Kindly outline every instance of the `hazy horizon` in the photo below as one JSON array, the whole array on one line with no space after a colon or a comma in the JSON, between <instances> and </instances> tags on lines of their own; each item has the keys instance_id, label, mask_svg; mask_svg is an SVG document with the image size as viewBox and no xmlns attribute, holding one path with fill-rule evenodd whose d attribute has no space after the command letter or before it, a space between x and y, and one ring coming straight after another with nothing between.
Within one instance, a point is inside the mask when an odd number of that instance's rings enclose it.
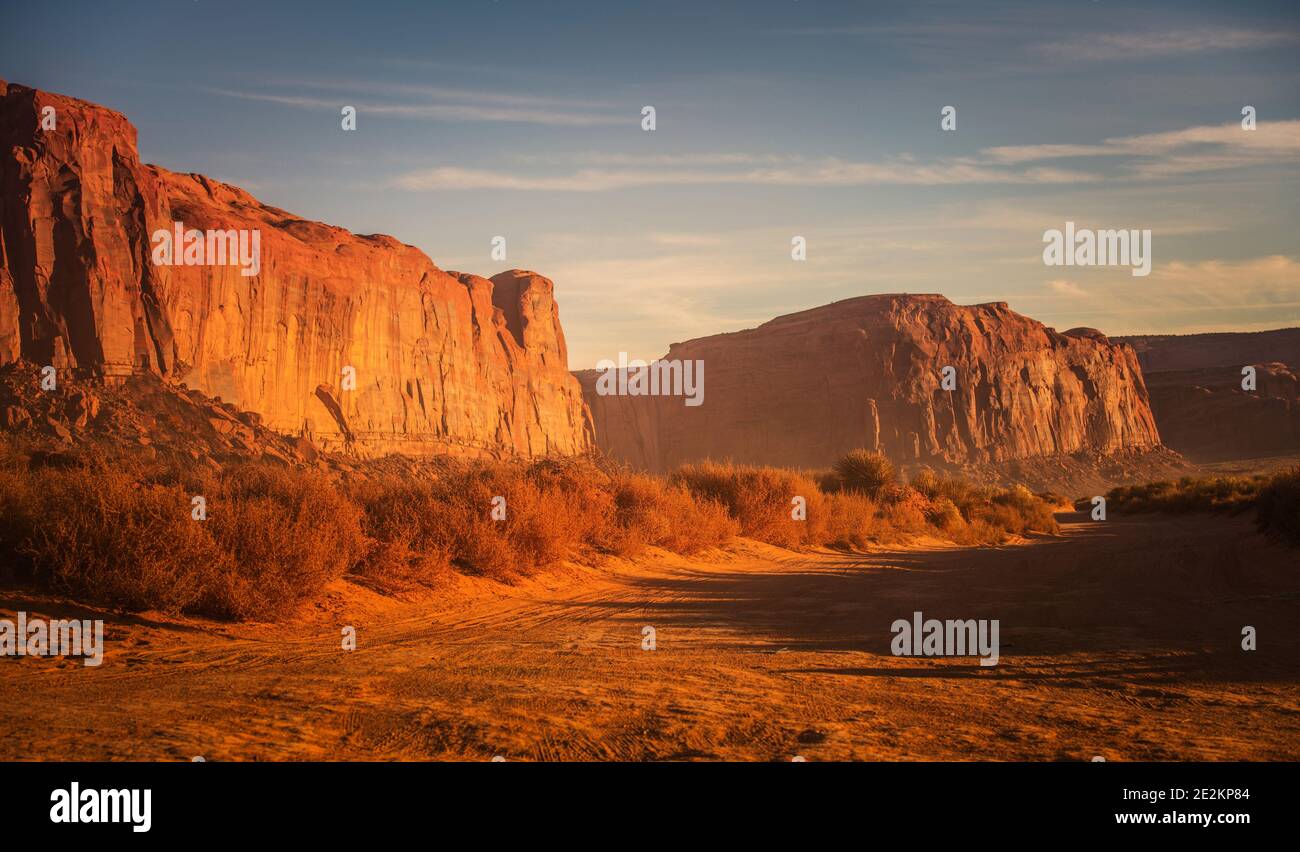
<instances>
[{"instance_id":1,"label":"hazy horizon","mask_svg":"<svg viewBox=\"0 0 1300 852\"><path fill-rule=\"evenodd\" d=\"M578 2L542 8L510 2L368 9L365 27L338 13L346 4L195 4L53 2L6 13L0 78L100 103L124 113L138 129L141 159L176 171L201 173L245 188L265 203L360 233L386 233L422 249L439 267L489 276L508 268L530 268L554 280L573 370L616 356L656 358L673 342L756 326L773 317L872 292L940 293L961 304L998 301L1058 329L1092 325L1111 335L1261 330L1300 325L1300 250L1294 228L1300 208L1300 14L1289 4L1158 3L1140 11L1110 3L874 4L772 2L626 9ZM1095 229L1150 229L1152 273L1135 278L1127 268L1046 267L1041 234L1068 222ZM343 104L358 110L356 131L339 128ZM791 237L807 240L807 260L791 260ZM940 130L941 109L956 107L956 130ZM489 256L495 235L508 239L504 262ZM656 108L656 130L641 130L643 105ZM1256 109L1257 130L1241 128L1244 106ZM72 14L82 26L59 27Z\"/></svg>"}]
</instances>

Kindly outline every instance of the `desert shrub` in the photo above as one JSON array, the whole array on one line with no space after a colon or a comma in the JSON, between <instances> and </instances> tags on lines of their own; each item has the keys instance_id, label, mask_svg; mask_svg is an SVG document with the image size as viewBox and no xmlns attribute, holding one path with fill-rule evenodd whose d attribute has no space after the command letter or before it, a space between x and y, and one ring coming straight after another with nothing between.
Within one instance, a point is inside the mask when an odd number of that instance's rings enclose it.
<instances>
[{"instance_id":1,"label":"desert shrub","mask_svg":"<svg viewBox=\"0 0 1300 852\"><path fill-rule=\"evenodd\" d=\"M825 494L835 493L841 491L839 476L832 470L822 470L809 474L821 492Z\"/></svg>"},{"instance_id":2,"label":"desert shrub","mask_svg":"<svg viewBox=\"0 0 1300 852\"><path fill-rule=\"evenodd\" d=\"M1019 507L1010 504L1004 496L1001 504L990 498L979 502L972 496L975 492L970 489L954 489L951 484L959 480L943 479L942 486L932 491L935 495L925 516L928 523L940 536L960 545L969 546L1003 543L1011 535L1020 535L1030 531L1059 532L1049 506L1035 506L1026 510L1036 518L1033 523L1028 522ZM944 490L964 497L964 503L961 507L950 497L943 494ZM1041 521L1041 513L1045 513L1051 522ZM995 491L995 496L1003 496Z\"/></svg>"},{"instance_id":3,"label":"desert shrub","mask_svg":"<svg viewBox=\"0 0 1300 852\"><path fill-rule=\"evenodd\" d=\"M351 497L362 507L364 529L370 541L366 553L353 569L353 573L379 589L398 589L415 585L431 586L437 583L451 566L451 537L446 527L448 520L434 483L427 480L405 479L390 475L353 484L350 489Z\"/></svg>"},{"instance_id":4,"label":"desert shrub","mask_svg":"<svg viewBox=\"0 0 1300 852\"><path fill-rule=\"evenodd\" d=\"M606 552L630 557L650 546L687 554L725 543L738 534L786 547L830 545L855 549L927 532L961 544L994 544L1012 534L1055 531L1049 504L1022 489L999 492L923 471L909 487L895 484L892 467L865 453L866 462L827 474L818 482L802 471L705 462L684 466L666 478L634 473L584 459L459 462L444 459L418 468L387 467L350 474L342 481L324 473L251 462L214 469L181 456L99 458L91 453L11 453L0 440L0 549L13 555L0 570L0 580L29 582L83 599L129 610L156 609L234 619L280 619L345 574L383 591L438 584L452 569L508 581L566 559L589 559ZM207 521L190 519L192 496L207 498ZM493 521L491 509L494 496L506 498L506 518ZM805 500L805 520L792 518L794 496Z\"/></svg>"},{"instance_id":5,"label":"desert shrub","mask_svg":"<svg viewBox=\"0 0 1300 852\"><path fill-rule=\"evenodd\" d=\"M910 502L895 502L885 505L882 510L883 518L887 525L892 531L900 533L916 534L928 531L927 519L923 510Z\"/></svg>"},{"instance_id":6,"label":"desert shrub","mask_svg":"<svg viewBox=\"0 0 1300 852\"><path fill-rule=\"evenodd\" d=\"M1025 520L1015 507L1003 504L993 504L977 510L976 519L982 521L992 527L1010 534L1019 535L1026 532Z\"/></svg>"},{"instance_id":7,"label":"desert shrub","mask_svg":"<svg viewBox=\"0 0 1300 852\"><path fill-rule=\"evenodd\" d=\"M940 497L939 486L939 477L935 472L929 469L921 469L911 477L910 486L933 502Z\"/></svg>"},{"instance_id":8,"label":"desert shrub","mask_svg":"<svg viewBox=\"0 0 1300 852\"><path fill-rule=\"evenodd\" d=\"M1067 497L1055 492L1047 491L1038 493L1035 496L1044 503L1056 510L1069 511L1074 508L1074 503Z\"/></svg>"},{"instance_id":9,"label":"desert shrub","mask_svg":"<svg viewBox=\"0 0 1300 852\"><path fill-rule=\"evenodd\" d=\"M945 530L945 535L956 544L964 546L982 546L1002 543L1008 539L1009 531L980 518L970 519Z\"/></svg>"},{"instance_id":10,"label":"desert shrub","mask_svg":"<svg viewBox=\"0 0 1300 852\"><path fill-rule=\"evenodd\" d=\"M285 616L300 604L318 595L326 584L345 575L370 547L362 528L362 510L320 473L252 463L226 467L215 479L215 494L207 495L208 519L204 524L228 558L212 564L204 574L203 591L194 607L202 613L233 619L267 619Z\"/></svg>"},{"instance_id":11,"label":"desert shrub","mask_svg":"<svg viewBox=\"0 0 1300 852\"><path fill-rule=\"evenodd\" d=\"M885 522L878 515L877 504L865 495L849 492L826 494L825 503L826 526L821 543L838 547L863 548L873 541L879 541L886 530Z\"/></svg>"},{"instance_id":12,"label":"desert shrub","mask_svg":"<svg viewBox=\"0 0 1300 852\"><path fill-rule=\"evenodd\" d=\"M726 464L706 461L680 467L670 475L670 482L685 488L698 499L722 504L739 524L741 534L768 543L787 547L822 543L827 517L822 494L812 479L801 473L787 469ZM794 497L803 497L806 502L806 520L800 521L791 517Z\"/></svg>"},{"instance_id":13,"label":"desert shrub","mask_svg":"<svg viewBox=\"0 0 1300 852\"><path fill-rule=\"evenodd\" d=\"M1176 481L1165 480L1114 488L1106 494L1108 508L1129 513L1156 512L1183 513L1198 512L1219 512L1237 514L1253 506L1256 511L1256 525L1261 531L1293 543L1300 543L1300 467L1272 475L1183 477ZM1087 500L1081 500L1078 505L1086 509Z\"/></svg>"},{"instance_id":14,"label":"desert shrub","mask_svg":"<svg viewBox=\"0 0 1300 852\"><path fill-rule=\"evenodd\" d=\"M1031 532L1059 534L1059 526L1055 518L1052 504L1035 495L1022 485L994 493L991 499L991 508L983 510L982 519L994 526L1016 534Z\"/></svg>"},{"instance_id":15,"label":"desert shrub","mask_svg":"<svg viewBox=\"0 0 1300 852\"><path fill-rule=\"evenodd\" d=\"M858 449L850 452L834 464L834 470L843 489L865 494L877 498L886 487L895 483L896 475L894 466L890 460L881 453Z\"/></svg>"},{"instance_id":16,"label":"desert shrub","mask_svg":"<svg viewBox=\"0 0 1300 852\"><path fill-rule=\"evenodd\" d=\"M987 544L1005 541L1009 535L1060 532L1053 514L1054 505L1021 487L1002 491L980 487L956 477L941 477L923 470L911 486L898 487L891 476L857 477L855 486L848 486L840 470L835 473L831 493L807 490L815 484L805 475L787 470L704 462L681 467L671 476L697 496L722 503L740 523L740 534L782 546L815 545L861 548L873 543L894 543L925 532L962 544ZM793 521L790 516L790 496L804 494L808 506L807 521ZM874 454L864 453L869 467L875 465ZM875 499L867 494L867 487L875 487Z\"/></svg>"},{"instance_id":17,"label":"desert shrub","mask_svg":"<svg viewBox=\"0 0 1300 852\"><path fill-rule=\"evenodd\" d=\"M454 514L458 522L453 531L456 558L466 567L488 576L507 579L517 574L527 574L564 559L575 553L593 523L592 513L602 514L604 510L591 504L598 497L587 487L568 489L575 477L542 468L503 463L495 466L472 469L468 475L450 482L446 497L458 508ZM496 495L506 499L506 518L502 521L492 519L488 511Z\"/></svg>"},{"instance_id":18,"label":"desert shrub","mask_svg":"<svg viewBox=\"0 0 1300 852\"><path fill-rule=\"evenodd\" d=\"M1020 485L1007 489L997 489L978 485L964 478L940 476L928 470L922 470L912 479L912 487L928 498L934 507L928 517L931 523L954 542L966 545L1000 543L1009 535L1022 535L1026 533L1059 534L1059 525L1054 516L1056 510L1071 507L1066 498L1050 493L1036 495Z\"/></svg>"},{"instance_id":19,"label":"desert shrub","mask_svg":"<svg viewBox=\"0 0 1300 852\"><path fill-rule=\"evenodd\" d=\"M1207 477L1183 477L1176 481L1161 481L1115 488L1106 494L1108 510L1117 510L1123 512L1183 512L1214 511L1237 512L1253 506L1257 494L1269 479L1264 476L1211 476Z\"/></svg>"},{"instance_id":20,"label":"desert shrub","mask_svg":"<svg viewBox=\"0 0 1300 852\"><path fill-rule=\"evenodd\" d=\"M933 502L945 499L951 502L967 517L974 506L990 499L992 491L977 485L963 478L943 476L927 469L922 469L912 478L911 487Z\"/></svg>"},{"instance_id":21,"label":"desert shrub","mask_svg":"<svg viewBox=\"0 0 1300 852\"><path fill-rule=\"evenodd\" d=\"M956 504L948 497L941 496L931 499L933 509L926 519L942 531L946 531L958 528L965 523L965 519Z\"/></svg>"},{"instance_id":22,"label":"desert shrub","mask_svg":"<svg viewBox=\"0 0 1300 852\"><path fill-rule=\"evenodd\" d=\"M563 560L586 558L598 552L631 556L650 545L686 554L724 543L734 536L737 527L721 504L695 497L684 488L653 477L619 471L607 472L589 461L545 459L531 462L479 462L450 465L432 480L414 480L404 477L388 477L357 484L352 493L365 509L365 531L376 543L356 569L362 577L383 581L434 582L448 566L507 581ZM496 521L491 515L493 497L505 497L505 519Z\"/></svg>"},{"instance_id":23,"label":"desert shrub","mask_svg":"<svg viewBox=\"0 0 1300 852\"><path fill-rule=\"evenodd\" d=\"M688 554L726 543L738 533L739 525L720 502L696 497L682 485L666 483L662 478L622 472L612 477L615 513L597 542L604 550L624 556L634 555L648 545L662 547L674 552Z\"/></svg>"},{"instance_id":24,"label":"desert shrub","mask_svg":"<svg viewBox=\"0 0 1300 852\"><path fill-rule=\"evenodd\" d=\"M583 541L602 526L612 500L597 484L602 474L538 462L488 462L450 466L433 480L388 477L354 486L353 495L364 508L366 533L378 543L356 569L363 577L407 579L431 585L451 563L468 572L507 580L572 556ZM505 518L497 521L491 515L495 497L505 498Z\"/></svg>"},{"instance_id":25,"label":"desert shrub","mask_svg":"<svg viewBox=\"0 0 1300 852\"><path fill-rule=\"evenodd\" d=\"M197 490L181 484L155 481L134 467L92 463L79 467L41 468L18 475L7 473L0 502L0 535L19 558L19 571L31 582L86 600L129 610L155 609L238 619L274 619L282 616L348 570L365 546L357 510L323 477L253 465L239 465L203 482L197 492L207 500L207 521L191 518L191 500Z\"/></svg>"},{"instance_id":26,"label":"desert shrub","mask_svg":"<svg viewBox=\"0 0 1300 852\"><path fill-rule=\"evenodd\" d=\"M190 495L177 486L140 485L129 476L107 467L91 467L70 469L42 469L19 476L7 475L2 509L5 543L17 559L21 578L83 600L134 610L156 609L175 612L190 608L203 592L202 574L219 567L228 559L205 526L190 519Z\"/></svg>"},{"instance_id":27,"label":"desert shrub","mask_svg":"<svg viewBox=\"0 0 1300 852\"><path fill-rule=\"evenodd\" d=\"M1260 490L1257 499L1257 526L1264 532L1282 539L1292 544L1300 545L1300 467L1273 476Z\"/></svg>"}]
</instances>

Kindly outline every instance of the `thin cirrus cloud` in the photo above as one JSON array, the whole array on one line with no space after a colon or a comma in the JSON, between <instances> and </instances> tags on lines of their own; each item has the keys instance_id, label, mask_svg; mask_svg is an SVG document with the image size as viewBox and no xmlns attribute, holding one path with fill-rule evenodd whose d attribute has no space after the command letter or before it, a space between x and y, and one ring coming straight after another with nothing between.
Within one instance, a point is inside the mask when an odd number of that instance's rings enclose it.
<instances>
[{"instance_id":1,"label":"thin cirrus cloud","mask_svg":"<svg viewBox=\"0 0 1300 852\"><path fill-rule=\"evenodd\" d=\"M491 190L579 192L601 192L651 186L747 185L811 187L869 185L1055 184L1088 182L1095 178L1087 173L1055 168L1034 168L1018 171L992 167L969 161L940 161L926 166L905 160L876 163L824 158L800 164L735 170L731 169L627 167L623 168L585 168L558 175L536 175L460 167L438 167L409 171L394 178L389 184L395 188L413 191Z\"/></svg>"},{"instance_id":2,"label":"thin cirrus cloud","mask_svg":"<svg viewBox=\"0 0 1300 852\"><path fill-rule=\"evenodd\" d=\"M739 153L668 154L644 156L587 152L567 158L582 166L556 175L448 166L407 171L390 180L391 187L412 191L495 190L575 192L602 192L649 186L726 185L806 186L895 185L929 186L975 184L1002 185L1077 184L1103 180L1101 174L1035 164L1046 160L1121 157L1134 160L1122 174L1147 179L1256 165L1300 162L1300 120L1261 121L1255 130L1244 130L1237 122L1189 127L1171 131L1106 139L1099 143L999 146L982 149L979 157L943 159L922 164L907 156L880 162ZM561 158L518 158L519 163L556 162Z\"/></svg>"},{"instance_id":3,"label":"thin cirrus cloud","mask_svg":"<svg viewBox=\"0 0 1300 852\"><path fill-rule=\"evenodd\" d=\"M1150 179L1259 165L1282 165L1300 162L1300 120L1261 121L1254 130L1244 130L1239 122L1191 127L1173 131L1107 139L1098 144L1046 144L992 147L981 150L981 155L997 164L1019 165L1050 160L1107 157L1126 157L1133 160L1123 174Z\"/></svg>"},{"instance_id":4,"label":"thin cirrus cloud","mask_svg":"<svg viewBox=\"0 0 1300 852\"><path fill-rule=\"evenodd\" d=\"M1300 32L1289 29L1264 29L1196 27L1138 32L1086 32L1071 38L1043 41L1041 23L1021 11L1000 21L977 24L943 21L923 24L844 27L803 27L773 31L776 36L854 38L878 41L883 44L905 45L913 52L952 56L973 45L1017 44L1028 54L1043 60L1082 62L1134 62L1218 53L1285 48L1300 44Z\"/></svg>"},{"instance_id":5,"label":"thin cirrus cloud","mask_svg":"<svg viewBox=\"0 0 1300 852\"><path fill-rule=\"evenodd\" d=\"M543 107L558 107L566 109L614 109L626 106L612 101L545 96L422 84L395 83L391 81L283 78L271 82L281 88L355 92L389 96L399 95L432 101L445 100L457 102L482 103L536 108Z\"/></svg>"},{"instance_id":6,"label":"thin cirrus cloud","mask_svg":"<svg viewBox=\"0 0 1300 852\"><path fill-rule=\"evenodd\" d=\"M807 162L807 158L801 155L763 154L740 152L673 153L667 154L632 154L612 152L585 151L576 153L558 154L517 154L510 158L515 162L522 163L557 165L609 166L677 166L770 165L800 163Z\"/></svg>"},{"instance_id":7,"label":"thin cirrus cloud","mask_svg":"<svg viewBox=\"0 0 1300 852\"><path fill-rule=\"evenodd\" d=\"M290 94L217 88L205 90L220 96L275 104L305 110L328 110L336 112L345 104L355 106L359 112L415 120L475 122L503 122L580 127L630 125L640 120L639 114L620 113L604 102L582 101L435 87L345 83L335 84L320 83L302 87L346 92L348 96L331 98L298 93ZM379 90L388 96L405 95L407 99L380 101L351 98L355 93L371 98Z\"/></svg>"},{"instance_id":8,"label":"thin cirrus cloud","mask_svg":"<svg viewBox=\"0 0 1300 852\"><path fill-rule=\"evenodd\" d=\"M1261 50L1300 44L1300 32L1285 30L1216 29L1183 29L1158 32L1136 33L1092 33L1072 39L1045 43L1034 47L1035 52L1058 58L1089 61L1135 60L1247 50Z\"/></svg>"},{"instance_id":9,"label":"thin cirrus cloud","mask_svg":"<svg viewBox=\"0 0 1300 852\"><path fill-rule=\"evenodd\" d=\"M1106 156L1154 157L1167 155L1196 146L1212 147L1221 151L1265 156L1280 159L1292 159L1300 155L1300 120L1261 121L1255 130L1244 130L1238 122L1198 126L1172 131L1106 139L1097 144L1047 144L991 147L981 150L983 155L999 163L1015 164L1048 159Z\"/></svg>"}]
</instances>

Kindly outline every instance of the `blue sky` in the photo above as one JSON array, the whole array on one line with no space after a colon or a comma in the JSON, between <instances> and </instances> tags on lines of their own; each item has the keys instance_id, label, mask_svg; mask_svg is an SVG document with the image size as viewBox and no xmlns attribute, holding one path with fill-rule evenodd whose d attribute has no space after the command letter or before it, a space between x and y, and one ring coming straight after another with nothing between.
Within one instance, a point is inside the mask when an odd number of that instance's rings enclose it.
<instances>
[{"instance_id":1,"label":"blue sky","mask_svg":"<svg viewBox=\"0 0 1300 852\"><path fill-rule=\"evenodd\" d=\"M943 2L547 3L507 0L446 3L66 2L6 5L0 37L0 77L106 104L127 114L138 127L143 160L240 184L268 203L362 233L386 233L420 247L441 267L489 275L510 267L532 268L554 279L575 369L627 350L634 358L660 356L673 341L752 326L780 314L870 292L940 292L961 303L998 300L1060 329L1089 324L1112 334L1273 328L1300 323L1300 3ZM1126 269L1043 266L1042 232L1069 219L1083 227L1152 229L1154 266L1148 278L1133 278ZM358 108L357 131L340 129L342 105ZM792 236L807 238L807 261L790 259ZM957 109L957 130L940 131L940 109ZM489 257L495 235L507 237L507 262ZM656 107L657 130L641 130L641 107ZM1239 127L1245 104L1257 110L1256 131Z\"/></svg>"}]
</instances>

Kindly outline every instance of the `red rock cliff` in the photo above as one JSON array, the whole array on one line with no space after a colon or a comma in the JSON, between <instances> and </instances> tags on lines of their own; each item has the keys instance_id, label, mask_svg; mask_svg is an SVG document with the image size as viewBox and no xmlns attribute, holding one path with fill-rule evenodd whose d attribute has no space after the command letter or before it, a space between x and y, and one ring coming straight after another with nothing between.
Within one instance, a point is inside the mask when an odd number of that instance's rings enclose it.
<instances>
[{"instance_id":1,"label":"red rock cliff","mask_svg":"<svg viewBox=\"0 0 1300 852\"><path fill-rule=\"evenodd\" d=\"M1090 452L1155 449L1160 441L1135 353L1088 328L1059 333L998 303L962 307L939 295L874 295L850 299L772 320L754 329L673 344L667 359L700 359L704 362L703 404L690 408L680 397L602 396L596 390L597 371L579 373L593 415L599 447L635 465L657 471L705 457L748 463L824 467L852 448L879 449L901 463L966 464ZM941 370L955 367L955 390L941 389Z\"/></svg>"},{"instance_id":2,"label":"red rock cliff","mask_svg":"<svg viewBox=\"0 0 1300 852\"><path fill-rule=\"evenodd\" d=\"M510 271L489 279L441 271L421 251L385 236L360 236L264 205L243 190L194 174L178 174L138 162L135 128L121 115L97 105L0 81L0 364L21 358L96 377L150 370L262 414L267 425L282 432L307 432L328 447L352 440L362 449L475 454L573 454L591 447L590 418L577 383L567 370L567 355L551 281L530 272ZM236 265L154 265L150 235L172 227L182 221L186 229L259 231L260 271L246 277ZM355 368L355 390L344 389L345 366ZM54 129L42 128L46 107L54 107Z\"/></svg>"},{"instance_id":3,"label":"red rock cliff","mask_svg":"<svg viewBox=\"0 0 1300 852\"><path fill-rule=\"evenodd\" d=\"M1179 335L1147 335L1124 338L1137 351L1147 382L1155 415L1165 444L1199 463L1300 453L1300 327L1259 332L1234 332ZM1256 386L1252 391L1242 388L1242 367L1256 367Z\"/></svg>"}]
</instances>

